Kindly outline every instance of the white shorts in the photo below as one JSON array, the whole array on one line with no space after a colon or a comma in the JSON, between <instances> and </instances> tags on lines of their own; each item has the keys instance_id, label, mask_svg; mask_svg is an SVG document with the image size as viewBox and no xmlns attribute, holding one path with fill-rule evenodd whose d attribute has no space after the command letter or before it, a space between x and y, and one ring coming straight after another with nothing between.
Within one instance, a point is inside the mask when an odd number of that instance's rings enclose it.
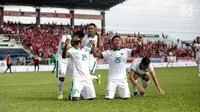
<instances>
[{"instance_id":1,"label":"white shorts","mask_svg":"<svg viewBox=\"0 0 200 112\"><path fill-rule=\"evenodd\" d=\"M90 59L89 62L89 68L90 72L94 74L96 69L97 62L96 59Z\"/></svg>"},{"instance_id":2,"label":"white shorts","mask_svg":"<svg viewBox=\"0 0 200 112\"><path fill-rule=\"evenodd\" d=\"M72 82L72 86L71 93L72 97L80 97L80 95L82 95L84 99L96 98L96 95L94 87L92 80L82 80L84 81L73 80Z\"/></svg>"},{"instance_id":3,"label":"white shorts","mask_svg":"<svg viewBox=\"0 0 200 112\"><path fill-rule=\"evenodd\" d=\"M58 59L56 63L56 76L59 77L65 77L66 75L67 68L68 64L68 60L70 59Z\"/></svg>"},{"instance_id":4,"label":"white shorts","mask_svg":"<svg viewBox=\"0 0 200 112\"><path fill-rule=\"evenodd\" d=\"M112 80L108 81L107 89L106 90L106 94L105 98L113 99L115 95L116 91L117 87L118 88L118 92L120 97L123 98L130 98L130 92L128 84L127 79L122 79L124 80Z\"/></svg>"}]
</instances>

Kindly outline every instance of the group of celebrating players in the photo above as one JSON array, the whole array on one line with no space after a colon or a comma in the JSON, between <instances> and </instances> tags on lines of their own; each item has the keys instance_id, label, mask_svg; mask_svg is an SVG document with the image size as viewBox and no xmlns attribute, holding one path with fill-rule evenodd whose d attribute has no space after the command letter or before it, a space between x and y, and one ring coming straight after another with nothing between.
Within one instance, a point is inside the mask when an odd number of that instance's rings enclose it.
<instances>
[{"instance_id":1,"label":"group of celebrating players","mask_svg":"<svg viewBox=\"0 0 200 112\"><path fill-rule=\"evenodd\" d=\"M68 95L69 100L78 101L82 95L82 97L87 100L91 100L96 98L95 87L94 89L93 80L97 80L98 86L102 82L100 81L101 75L94 75L97 62L96 63L97 58L106 59L109 65L108 84L106 89L106 93L105 98L108 99L113 99L117 88L120 98L125 99L130 98L130 92L126 74L126 68L125 63L126 65L128 59L133 53L137 53L138 49L121 49L121 40L120 36L114 36L111 40L112 45L112 49L104 51L102 50L101 35L101 30L97 28L95 24L92 23L88 25L88 35L84 35L83 31L78 31L71 35L63 35L60 41L58 46L57 57L56 75L58 78L58 99L63 99L63 95L62 92L64 80L65 80L66 72L72 77L72 85L71 90L69 96ZM128 71L130 80L133 85L134 92L134 96L138 96L139 94L142 96L146 96L145 89L148 85L150 81L150 78L148 72L149 71L155 84L157 89L160 94L164 94L164 92L161 88L159 84L155 74L154 69L148 57L144 57L139 59L135 59L132 63ZM142 87L137 81L139 77L142 81Z\"/></svg>"}]
</instances>

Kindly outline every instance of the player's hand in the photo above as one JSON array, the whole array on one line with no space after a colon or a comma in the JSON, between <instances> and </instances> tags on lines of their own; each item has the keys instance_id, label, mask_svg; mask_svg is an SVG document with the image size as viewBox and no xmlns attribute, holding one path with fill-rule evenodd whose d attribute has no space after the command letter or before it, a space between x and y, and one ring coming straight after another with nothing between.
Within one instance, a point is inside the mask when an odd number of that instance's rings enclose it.
<instances>
[{"instance_id":1,"label":"player's hand","mask_svg":"<svg viewBox=\"0 0 200 112\"><path fill-rule=\"evenodd\" d=\"M70 44L70 39L66 39L65 43L66 45L66 46Z\"/></svg>"},{"instance_id":2,"label":"player's hand","mask_svg":"<svg viewBox=\"0 0 200 112\"><path fill-rule=\"evenodd\" d=\"M65 43L68 44L70 43L70 39L66 39Z\"/></svg>"},{"instance_id":3,"label":"player's hand","mask_svg":"<svg viewBox=\"0 0 200 112\"><path fill-rule=\"evenodd\" d=\"M99 37L101 34L101 29L97 28L96 29L96 33Z\"/></svg>"},{"instance_id":4,"label":"player's hand","mask_svg":"<svg viewBox=\"0 0 200 112\"><path fill-rule=\"evenodd\" d=\"M139 86L138 89L140 93L143 92L144 92L144 88L141 86Z\"/></svg>"},{"instance_id":5,"label":"player's hand","mask_svg":"<svg viewBox=\"0 0 200 112\"><path fill-rule=\"evenodd\" d=\"M163 95L166 93L160 88L159 87L158 92Z\"/></svg>"},{"instance_id":6,"label":"player's hand","mask_svg":"<svg viewBox=\"0 0 200 112\"><path fill-rule=\"evenodd\" d=\"M90 40L90 44L93 46L95 46L95 41L94 40Z\"/></svg>"}]
</instances>

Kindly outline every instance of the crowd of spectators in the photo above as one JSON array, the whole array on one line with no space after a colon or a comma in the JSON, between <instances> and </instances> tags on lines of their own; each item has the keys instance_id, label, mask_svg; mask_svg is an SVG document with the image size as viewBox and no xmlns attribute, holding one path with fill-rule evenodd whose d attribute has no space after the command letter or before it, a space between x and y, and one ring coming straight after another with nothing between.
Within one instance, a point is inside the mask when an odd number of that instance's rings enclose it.
<instances>
[{"instance_id":1,"label":"crowd of spectators","mask_svg":"<svg viewBox=\"0 0 200 112\"><path fill-rule=\"evenodd\" d=\"M19 41L28 49L34 54L38 54L41 57L45 58L49 58L53 52L57 51L57 47L62 35L66 34L70 34L75 31L79 30L83 30L86 31L87 25L85 25L75 26L74 31L71 31L71 29L69 25L64 25L48 24L37 26L34 24L25 24L9 22L8 23L4 23L3 33L11 35ZM138 57L149 56L153 58L164 57L162 56L167 56L169 52L173 52L174 55L178 57L191 57L195 55L193 51L188 48L179 48L177 44L173 43L174 44L168 44L163 41L163 40L156 41L146 40L144 43L143 39L145 39L142 35L138 33L137 35L135 34L131 36L129 35L125 36L121 36L122 40L122 48L129 48L133 49L139 45L140 47L140 51L139 53L134 55L134 57ZM112 47L110 40L114 34L112 32L108 32L102 37L103 39L104 50L111 49Z\"/></svg>"}]
</instances>

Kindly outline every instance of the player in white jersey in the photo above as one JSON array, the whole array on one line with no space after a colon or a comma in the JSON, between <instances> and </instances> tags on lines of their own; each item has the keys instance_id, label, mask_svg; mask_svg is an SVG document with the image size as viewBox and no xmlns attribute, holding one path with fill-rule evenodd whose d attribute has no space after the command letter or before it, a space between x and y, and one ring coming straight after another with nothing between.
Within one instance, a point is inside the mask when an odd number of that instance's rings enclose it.
<instances>
[{"instance_id":1,"label":"player in white jersey","mask_svg":"<svg viewBox=\"0 0 200 112\"><path fill-rule=\"evenodd\" d=\"M109 66L108 83L106 91L106 95L105 98L108 99L113 99L115 95L116 90L118 87L118 92L120 97L123 99L131 98L130 97L130 93L128 84L126 74L126 67L125 65L127 61L128 57L130 57L133 51L132 49L121 49L121 38L118 36L114 36L111 41L113 44L113 50L107 50L103 52L99 52L95 47L93 43L93 52L94 56L99 58L106 59L107 59Z\"/></svg>"},{"instance_id":2,"label":"player in white jersey","mask_svg":"<svg viewBox=\"0 0 200 112\"><path fill-rule=\"evenodd\" d=\"M79 31L75 33L75 37L74 37L76 40L73 46L73 47L70 48L68 45L68 42L66 42L65 48L64 48L62 57L65 58L70 58L72 63L73 63L73 67L72 82L72 88L70 93L72 94L72 100L74 101L78 101L80 97L80 95L82 95L84 99L89 100L94 99L96 96L95 91L90 73L89 69L89 65L88 61L89 57L89 53L91 52L89 48L84 47L84 49L81 45L82 39L84 37L84 33L81 31Z\"/></svg>"},{"instance_id":3,"label":"player in white jersey","mask_svg":"<svg viewBox=\"0 0 200 112\"><path fill-rule=\"evenodd\" d=\"M176 60L176 57L172 55L174 54L171 52L169 52L169 56L167 58L168 63L167 64L167 68L170 62L171 63L173 68L173 64Z\"/></svg>"},{"instance_id":4,"label":"player in white jersey","mask_svg":"<svg viewBox=\"0 0 200 112\"><path fill-rule=\"evenodd\" d=\"M88 35L87 35L83 38L82 45L84 47L88 47L92 49L91 41L92 42L93 42L97 48L102 49L101 36L101 30L99 29L97 29L96 25L94 23L90 23L88 26ZM92 76L92 80L93 79L97 80L98 85L100 85L100 75L94 76L95 70L96 70L97 60L93 55L92 52L89 56L89 66L90 72Z\"/></svg>"},{"instance_id":5,"label":"player in white jersey","mask_svg":"<svg viewBox=\"0 0 200 112\"><path fill-rule=\"evenodd\" d=\"M197 64L198 70L198 76L200 76L200 37L197 37L196 40L197 43L196 43L193 45L194 49L196 52L196 58L195 56L196 60L195 58Z\"/></svg>"},{"instance_id":6,"label":"player in white jersey","mask_svg":"<svg viewBox=\"0 0 200 112\"><path fill-rule=\"evenodd\" d=\"M70 75L73 69L70 62L72 60L68 59L63 59L62 56L62 52L65 45L65 41L68 40L70 41L72 36L70 35L63 35L60 41L58 46L58 50L56 56L57 61L56 62L56 77L58 77L58 85L57 83L58 89L58 99L63 99L62 91L63 85L65 79L66 73L67 70Z\"/></svg>"},{"instance_id":7,"label":"player in white jersey","mask_svg":"<svg viewBox=\"0 0 200 112\"><path fill-rule=\"evenodd\" d=\"M133 61L129 69L129 78L131 82L133 85L134 92L134 96L138 96L138 90L136 89L139 89L139 91L142 96L146 96L145 91L145 90L148 85L150 81L149 74L148 76L148 72L149 70L152 77L157 89L160 94L164 94L164 92L161 88L158 82L153 66L150 62L150 59L147 57L145 57L141 59L137 59L133 60ZM142 86L139 85L137 81L137 80L139 77L142 81Z\"/></svg>"}]
</instances>

